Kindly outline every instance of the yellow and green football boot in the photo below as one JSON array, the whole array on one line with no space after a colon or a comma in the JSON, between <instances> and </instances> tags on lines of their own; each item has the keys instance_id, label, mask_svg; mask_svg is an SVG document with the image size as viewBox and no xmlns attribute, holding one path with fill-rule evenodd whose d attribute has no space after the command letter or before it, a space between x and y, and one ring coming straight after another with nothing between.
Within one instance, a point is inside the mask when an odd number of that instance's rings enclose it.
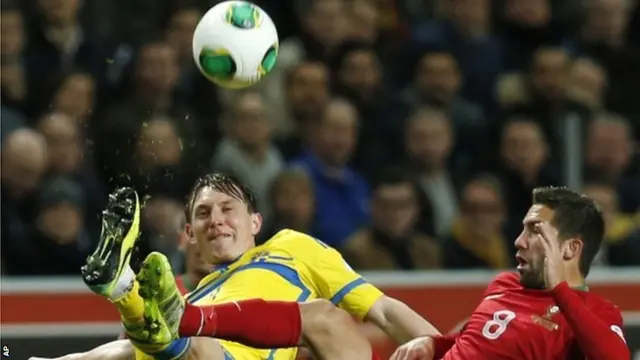
<instances>
[{"instance_id":1,"label":"yellow and green football boot","mask_svg":"<svg viewBox=\"0 0 640 360\"><path fill-rule=\"evenodd\" d=\"M81 269L82 279L93 292L111 299L115 290L122 292L122 287L129 287L133 284L124 284L119 280L128 267L136 241L139 237L140 217L141 207L137 192L131 188L125 187L118 189L109 195L108 205L102 214L102 226L100 240L96 249L86 260L86 264Z\"/></svg>"},{"instance_id":2,"label":"yellow and green football boot","mask_svg":"<svg viewBox=\"0 0 640 360\"><path fill-rule=\"evenodd\" d=\"M147 342L157 344L166 344L175 339L179 338L179 327L184 308L185 301L177 285L169 262L166 256L157 252L151 252L142 264L141 269L137 276L140 296L144 299L145 305L144 323Z\"/></svg>"}]
</instances>

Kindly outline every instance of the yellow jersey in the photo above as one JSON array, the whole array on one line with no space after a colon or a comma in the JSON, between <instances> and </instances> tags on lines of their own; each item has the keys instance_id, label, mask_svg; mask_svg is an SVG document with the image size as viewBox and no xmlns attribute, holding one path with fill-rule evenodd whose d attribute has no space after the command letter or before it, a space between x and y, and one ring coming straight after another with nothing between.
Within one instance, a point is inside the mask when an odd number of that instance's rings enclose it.
<instances>
[{"instance_id":1,"label":"yellow jersey","mask_svg":"<svg viewBox=\"0 0 640 360\"><path fill-rule=\"evenodd\" d=\"M195 305L206 306L233 301L258 298L268 300L302 302L319 298L328 300L358 318L363 319L377 300L383 295L381 291L367 282L349 267L339 252L311 236L291 230L282 230L264 244L248 251L233 263L215 267L212 272L201 281L195 290L186 296L187 301ZM296 358L297 348L264 350L256 349L237 343L220 340L229 359L246 360L290 360Z\"/></svg>"}]
</instances>

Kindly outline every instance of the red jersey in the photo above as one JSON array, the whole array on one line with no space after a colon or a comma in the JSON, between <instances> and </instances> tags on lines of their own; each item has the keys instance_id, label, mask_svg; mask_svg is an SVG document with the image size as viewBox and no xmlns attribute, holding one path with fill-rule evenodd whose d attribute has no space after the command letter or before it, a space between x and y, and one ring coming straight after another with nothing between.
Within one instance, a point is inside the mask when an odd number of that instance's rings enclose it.
<instances>
[{"instance_id":1,"label":"red jersey","mask_svg":"<svg viewBox=\"0 0 640 360\"><path fill-rule=\"evenodd\" d=\"M474 311L464 328L455 337L455 344L443 355L442 360L484 359L499 360L549 360L584 359L574 340L573 333L550 292L546 291L525 289L519 282L519 275L515 273L502 273L489 285L480 304ZM620 310L602 297L586 291L575 290L589 310L593 313L614 332L622 337L622 318Z\"/></svg>"}]
</instances>

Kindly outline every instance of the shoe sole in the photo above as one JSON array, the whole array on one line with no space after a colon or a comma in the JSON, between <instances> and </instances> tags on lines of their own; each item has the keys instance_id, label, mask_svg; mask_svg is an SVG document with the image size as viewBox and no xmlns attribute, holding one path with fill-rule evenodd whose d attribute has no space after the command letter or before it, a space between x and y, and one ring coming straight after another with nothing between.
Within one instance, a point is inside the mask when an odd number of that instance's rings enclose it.
<instances>
[{"instance_id":1,"label":"shoe sole","mask_svg":"<svg viewBox=\"0 0 640 360\"><path fill-rule=\"evenodd\" d=\"M165 321L162 310L167 310L161 308L160 297L165 292L165 281L163 281L165 276L173 276L172 273L167 274L167 270L170 270L170 266L166 257L159 253L152 251L142 263L140 271L136 277L139 284L139 294L144 300L145 313L144 314L144 326L149 335L148 342L159 344L169 343L172 339L172 335Z\"/></svg>"},{"instance_id":2,"label":"shoe sole","mask_svg":"<svg viewBox=\"0 0 640 360\"><path fill-rule=\"evenodd\" d=\"M83 280L91 287L106 296L112 291L112 287L130 261L135 243L139 236L140 218L141 208L137 192L130 188L122 188L109 196L109 202L107 208L103 213L103 223L110 221L118 221L111 229L105 230L105 224L96 250L87 259L82 269ZM113 231L121 226L129 226L124 237L112 237L110 233L106 235L106 231ZM113 271L114 264L117 270Z\"/></svg>"}]
</instances>

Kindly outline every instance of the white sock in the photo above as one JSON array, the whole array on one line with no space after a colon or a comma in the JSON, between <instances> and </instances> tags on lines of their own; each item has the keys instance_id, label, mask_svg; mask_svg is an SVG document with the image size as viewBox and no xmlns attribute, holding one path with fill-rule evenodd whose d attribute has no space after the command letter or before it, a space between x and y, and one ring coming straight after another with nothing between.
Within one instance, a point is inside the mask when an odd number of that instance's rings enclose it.
<instances>
[{"instance_id":1,"label":"white sock","mask_svg":"<svg viewBox=\"0 0 640 360\"><path fill-rule=\"evenodd\" d=\"M117 300L121 298L128 293L132 289L135 278L135 274L130 266L126 266L122 273L118 279L114 288L109 298L109 299L113 301Z\"/></svg>"}]
</instances>

